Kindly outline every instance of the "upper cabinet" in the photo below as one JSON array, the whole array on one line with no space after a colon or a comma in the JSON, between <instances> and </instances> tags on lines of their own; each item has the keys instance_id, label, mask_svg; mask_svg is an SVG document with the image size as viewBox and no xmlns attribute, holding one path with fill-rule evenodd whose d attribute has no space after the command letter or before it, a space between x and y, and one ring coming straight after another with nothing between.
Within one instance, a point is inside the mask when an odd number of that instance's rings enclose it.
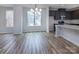
<instances>
[{"instance_id":1,"label":"upper cabinet","mask_svg":"<svg viewBox=\"0 0 79 59\"><path fill-rule=\"evenodd\" d=\"M65 9L61 8L57 10L49 10L49 16L54 16L54 19L57 20L62 20L60 19L66 20L70 20L79 19L79 9L71 11L66 11ZM61 18L62 17L64 18Z\"/></svg>"},{"instance_id":2,"label":"upper cabinet","mask_svg":"<svg viewBox=\"0 0 79 59\"><path fill-rule=\"evenodd\" d=\"M56 12L55 10L49 10L49 16L54 16Z\"/></svg>"},{"instance_id":3,"label":"upper cabinet","mask_svg":"<svg viewBox=\"0 0 79 59\"><path fill-rule=\"evenodd\" d=\"M72 11L72 19L79 19L79 9L77 10Z\"/></svg>"},{"instance_id":4,"label":"upper cabinet","mask_svg":"<svg viewBox=\"0 0 79 59\"><path fill-rule=\"evenodd\" d=\"M60 20L63 19L64 20L71 19L71 12L69 11L65 11L64 9L62 10L58 9L60 10L49 10L49 16L54 16L55 21L56 20ZM62 19L62 17L63 17L63 18Z\"/></svg>"}]
</instances>

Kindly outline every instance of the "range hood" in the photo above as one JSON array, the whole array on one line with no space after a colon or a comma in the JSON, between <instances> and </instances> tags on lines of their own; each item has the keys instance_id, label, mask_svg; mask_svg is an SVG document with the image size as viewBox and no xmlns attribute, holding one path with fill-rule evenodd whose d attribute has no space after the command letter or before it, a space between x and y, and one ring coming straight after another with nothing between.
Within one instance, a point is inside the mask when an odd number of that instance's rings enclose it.
<instances>
[{"instance_id":1,"label":"range hood","mask_svg":"<svg viewBox=\"0 0 79 59\"><path fill-rule=\"evenodd\" d=\"M66 9L64 8L59 8L58 11L66 11Z\"/></svg>"}]
</instances>

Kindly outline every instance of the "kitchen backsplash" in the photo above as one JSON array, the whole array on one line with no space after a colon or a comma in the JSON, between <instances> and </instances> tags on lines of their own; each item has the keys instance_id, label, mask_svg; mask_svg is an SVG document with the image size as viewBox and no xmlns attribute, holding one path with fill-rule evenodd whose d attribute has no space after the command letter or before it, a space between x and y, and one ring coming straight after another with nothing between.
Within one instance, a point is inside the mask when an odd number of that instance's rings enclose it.
<instances>
[{"instance_id":1,"label":"kitchen backsplash","mask_svg":"<svg viewBox=\"0 0 79 59\"><path fill-rule=\"evenodd\" d=\"M75 20L62 20L66 23L68 23L79 24L79 20L73 19ZM54 20L54 23L57 24L59 23L57 22L61 20Z\"/></svg>"}]
</instances>

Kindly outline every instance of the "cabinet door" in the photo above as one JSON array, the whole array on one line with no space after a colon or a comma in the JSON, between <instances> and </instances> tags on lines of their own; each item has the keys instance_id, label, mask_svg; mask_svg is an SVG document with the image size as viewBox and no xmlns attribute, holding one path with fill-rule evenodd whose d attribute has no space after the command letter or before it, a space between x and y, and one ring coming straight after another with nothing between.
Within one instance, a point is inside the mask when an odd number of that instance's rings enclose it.
<instances>
[{"instance_id":1,"label":"cabinet door","mask_svg":"<svg viewBox=\"0 0 79 59\"><path fill-rule=\"evenodd\" d=\"M70 11L66 11L66 19L71 19L71 12Z\"/></svg>"},{"instance_id":2,"label":"cabinet door","mask_svg":"<svg viewBox=\"0 0 79 59\"><path fill-rule=\"evenodd\" d=\"M65 16L63 19L65 20L66 18L66 11L60 11L60 18L61 20L61 16Z\"/></svg>"},{"instance_id":3,"label":"cabinet door","mask_svg":"<svg viewBox=\"0 0 79 59\"><path fill-rule=\"evenodd\" d=\"M55 13L55 20L59 20L60 18L60 14L57 10Z\"/></svg>"}]
</instances>

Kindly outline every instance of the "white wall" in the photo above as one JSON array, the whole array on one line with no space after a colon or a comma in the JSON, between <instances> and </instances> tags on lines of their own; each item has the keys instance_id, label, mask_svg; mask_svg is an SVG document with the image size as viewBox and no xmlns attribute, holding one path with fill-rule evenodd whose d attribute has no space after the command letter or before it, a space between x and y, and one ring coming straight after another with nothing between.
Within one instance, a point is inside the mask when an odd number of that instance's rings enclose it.
<instances>
[{"instance_id":1,"label":"white wall","mask_svg":"<svg viewBox=\"0 0 79 59\"><path fill-rule=\"evenodd\" d=\"M6 22L5 17L5 8L4 7L0 7L0 32L5 32L5 20Z\"/></svg>"},{"instance_id":2,"label":"white wall","mask_svg":"<svg viewBox=\"0 0 79 59\"><path fill-rule=\"evenodd\" d=\"M43 25L39 26L32 26L34 27L30 26L27 26L27 14L26 16L27 13L26 12L30 9L28 8L23 8L23 12L24 10L23 14L24 12L23 17L24 15L23 20L23 32L24 32L37 31L46 31L47 29L47 9L42 9L42 15L41 24Z\"/></svg>"},{"instance_id":3,"label":"white wall","mask_svg":"<svg viewBox=\"0 0 79 59\"><path fill-rule=\"evenodd\" d=\"M6 25L6 10L13 10L13 8L11 7L0 7L0 33L10 33L14 31L14 29L12 28L7 28Z\"/></svg>"},{"instance_id":4,"label":"white wall","mask_svg":"<svg viewBox=\"0 0 79 59\"><path fill-rule=\"evenodd\" d=\"M53 31L54 29L54 18L55 17L51 16L49 18L49 31Z\"/></svg>"},{"instance_id":5,"label":"white wall","mask_svg":"<svg viewBox=\"0 0 79 59\"><path fill-rule=\"evenodd\" d=\"M46 32L49 32L49 8L46 8Z\"/></svg>"},{"instance_id":6,"label":"white wall","mask_svg":"<svg viewBox=\"0 0 79 59\"><path fill-rule=\"evenodd\" d=\"M22 26L23 22L22 24L23 21L23 10L21 6L16 5L15 7L14 5L14 29L15 33L22 33L23 30L22 29L23 24Z\"/></svg>"},{"instance_id":7,"label":"white wall","mask_svg":"<svg viewBox=\"0 0 79 59\"><path fill-rule=\"evenodd\" d=\"M27 16L25 12L26 10L27 12L28 8L27 9L23 9L23 7L19 5L15 5L12 7L0 7L0 33L16 33L14 34L18 33L19 33L19 34L23 32L36 31L47 31L48 29L48 23L47 23L49 20L48 12L48 8L43 8L42 13L42 21L41 19L42 26L28 27L27 24ZM6 19L5 14L7 9L8 11L10 9L14 11L14 27L10 28L12 27L6 27L6 21L5 17Z\"/></svg>"},{"instance_id":8,"label":"white wall","mask_svg":"<svg viewBox=\"0 0 79 59\"><path fill-rule=\"evenodd\" d=\"M18 6L10 7L0 7L0 33L16 33L14 34L18 33L22 33L22 15L23 17L22 12L22 7L21 7L17 5ZM14 12L14 27L6 27L6 10L13 10Z\"/></svg>"}]
</instances>

